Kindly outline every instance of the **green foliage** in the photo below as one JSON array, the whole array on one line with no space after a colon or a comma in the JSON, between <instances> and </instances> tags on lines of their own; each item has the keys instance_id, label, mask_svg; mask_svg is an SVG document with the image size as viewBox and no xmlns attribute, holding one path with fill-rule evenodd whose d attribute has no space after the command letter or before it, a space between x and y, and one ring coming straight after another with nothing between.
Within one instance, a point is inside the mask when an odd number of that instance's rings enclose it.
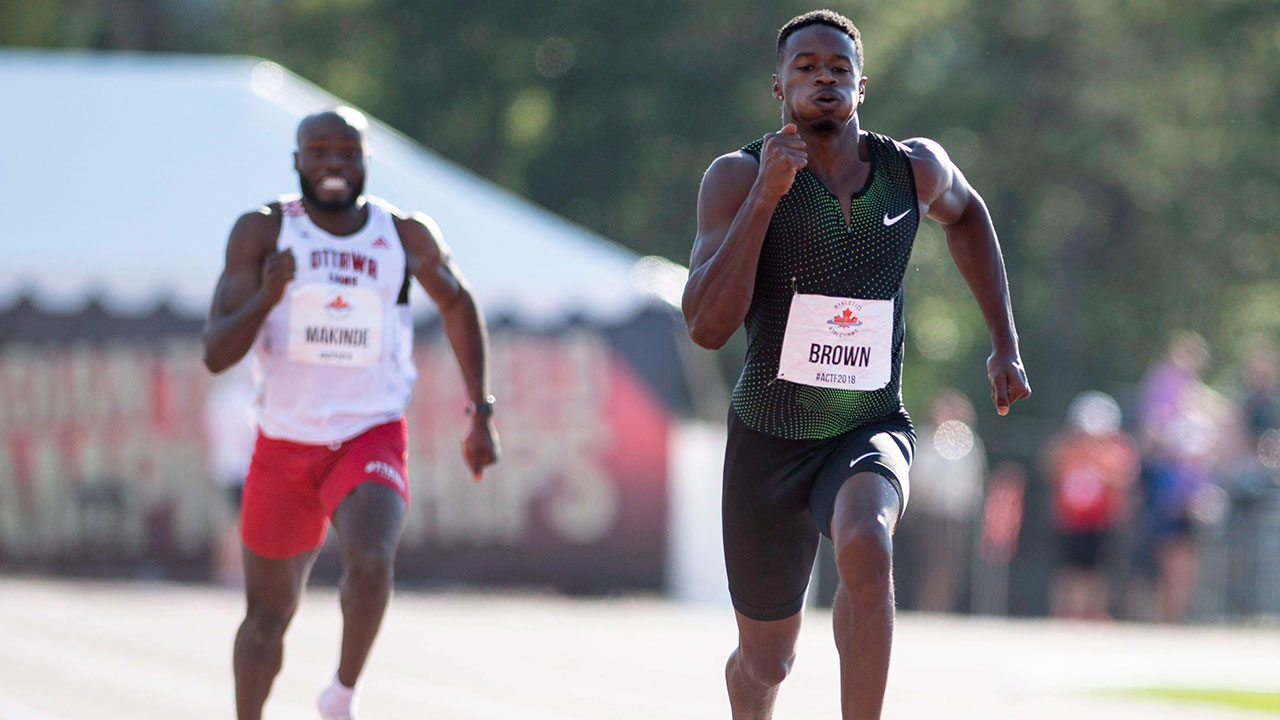
<instances>
[{"instance_id":1,"label":"green foliage","mask_svg":"<svg viewBox=\"0 0 1280 720\"><path fill-rule=\"evenodd\" d=\"M861 0L832 3L863 30L869 86L862 125L897 137L930 136L944 144L988 202L1003 243L1025 356L1037 398L1023 411L1053 422L1076 391L1135 381L1174 329L1186 326L1206 335L1220 361L1231 361L1254 334L1280 334L1280 237L1280 6L1272 0L1228 0L1190 4L1159 0L1033 2L1029 0ZM693 236L698 182L710 160L777 127L778 109L770 94L775 28L811 4L656 0L648 3L374 0L148 0L132 3L61 0L44 3L8 3L0 11L0 44L249 53L270 58L356 104L449 158L636 250L686 262ZM954 384L985 399L985 330L936 228L922 232L909 274L908 401L917 406L940 385Z\"/></svg>"}]
</instances>

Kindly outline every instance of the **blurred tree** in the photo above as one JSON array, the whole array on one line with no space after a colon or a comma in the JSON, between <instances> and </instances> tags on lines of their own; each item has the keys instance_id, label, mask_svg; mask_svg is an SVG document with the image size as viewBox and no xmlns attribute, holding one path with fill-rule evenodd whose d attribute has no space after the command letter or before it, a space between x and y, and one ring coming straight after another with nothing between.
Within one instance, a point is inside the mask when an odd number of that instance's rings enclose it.
<instances>
[{"instance_id":1,"label":"blurred tree","mask_svg":"<svg viewBox=\"0 0 1280 720\"><path fill-rule=\"evenodd\" d=\"M864 32L869 97L862 113L864 127L900 137L927 135L942 142L990 204L1006 253L1024 351L1037 395L1020 413L1029 420L1011 449L1031 456L1077 390L1135 381L1173 328L1192 327L1210 340L1218 357L1232 359L1252 334L1280 335L1280 165L1280 6L1273 0L1226 0L1188 5L1159 0L1033 2L1029 0L841 0L829 4L851 16ZM713 158L775 128L779 112L768 91L776 27L811 5L790 0L634 3L407 0L54 0L0 5L0 44L252 54L270 58L356 104L445 156L637 251L688 262L699 177ZM957 384L978 399L985 396L985 332L936 227L925 226L909 271L908 402L917 407L942 384ZM1001 434L983 429L998 454Z\"/></svg>"}]
</instances>

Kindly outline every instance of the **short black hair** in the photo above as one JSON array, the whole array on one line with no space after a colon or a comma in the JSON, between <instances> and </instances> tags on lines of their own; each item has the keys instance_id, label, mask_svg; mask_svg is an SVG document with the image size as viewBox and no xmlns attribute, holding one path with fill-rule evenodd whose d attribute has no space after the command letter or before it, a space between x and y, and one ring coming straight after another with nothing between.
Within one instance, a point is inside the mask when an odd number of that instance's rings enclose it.
<instances>
[{"instance_id":1,"label":"short black hair","mask_svg":"<svg viewBox=\"0 0 1280 720\"><path fill-rule=\"evenodd\" d=\"M863 50L860 32L850 19L839 13L828 9L818 9L799 15L791 19L779 30L777 38L777 61L781 62L784 44L789 37L798 30L811 25L825 25L836 29L844 33L853 41L859 70L863 70Z\"/></svg>"}]
</instances>

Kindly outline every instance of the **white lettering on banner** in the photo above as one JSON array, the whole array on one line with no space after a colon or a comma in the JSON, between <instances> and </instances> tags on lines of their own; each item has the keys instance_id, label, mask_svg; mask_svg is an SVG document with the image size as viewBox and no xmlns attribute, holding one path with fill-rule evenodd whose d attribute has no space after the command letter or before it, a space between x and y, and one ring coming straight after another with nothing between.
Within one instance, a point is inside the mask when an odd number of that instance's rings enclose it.
<instances>
[{"instance_id":1,"label":"white lettering on banner","mask_svg":"<svg viewBox=\"0 0 1280 720\"><path fill-rule=\"evenodd\" d=\"M457 427L453 409L465 402L455 376L448 372L455 361L444 343L418 348L415 358L421 380L410 406L410 422L431 432L410 432L411 522L406 525L406 543L500 543L514 546L527 538L532 520L540 514L554 533L567 542L590 544L614 531L621 508L620 491L602 461L615 439L604 417L603 403L608 396L609 348L599 337L571 332L558 338L497 336L492 339L491 363L495 394L503 399L499 428L539 428L539 432L506 432L503 436L503 459L478 485L471 480L457 454Z\"/></svg>"},{"instance_id":2,"label":"white lettering on banner","mask_svg":"<svg viewBox=\"0 0 1280 720\"><path fill-rule=\"evenodd\" d=\"M596 463L588 463L583 467L570 469L564 475L564 483L548 508L549 516L561 537L569 541L584 544L595 542L608 534L619 512L620 497L615 485Z\"/></svg>"},{"instance_id":3,"label":"white lettering on banner","mask_svg":"<svg viewBox=\"0 0 1280 720\"><path fill-rule=\"evenodd\" d=\"M335 287L329 284L311 283L292 288L289 297L289 327L288 356L291 361L319 365L347 367L366 367L374 365L379 359L382 349L381 337L384 320L382 299L375 290L356 287Z\"/></svg>"},{"instance_id":4,"label":"white lettering on banner","mask_svg":"<svg viewBox=\"0 0 1280 720\"><path fill-rule=\"evenodd\" d=\"M131 416L144 416L147 394L143 373L152 364L143 354L122 346L111 346L97 350L82 346L54 352L40 351L27 346L15 345L0 351L0 429L8 427L27 429L65 423L84 425L109 419L122 421ZM194 386L197 391L204 386L198 383Z\"/></svg>"},{"instance_id":5,"label":"white lettering on banner","mask_svg":"<svg viewBox=\"0 0 1280 720\"><path fill-rule=\"evenodd\" d=\"M0 352L0 562L105 556L138 561L154 551L192 557L209 549L224 518L205 452L204 403L211 382L194 340L168 346L140 345L79 346L54 349L8 344ZM622 511L622 488L609 459L627 441L608 420L613 351L601 336L571 330L554 337L495 336L490 350L494 393L502 399L498 425L503 434L503 459L479 484L473 483L459 453L458 436L464 425L458 409L466 403L453 354L444 340L414 348L421 377L408 409L410 452L410 517L405 540L421 544L521 544L535 528L565 543L589 545L616 534Z\"/></svg>"},{"instance_id":6,"label":"white lettering on banner","mask_svg":"<svg viewBox=\"0 0 1280 720\"><path fill-rule=\"evenodd\" d=\"M878 390L886 386L891 378L894 305L893 300L871 300L796 293L792 298L780 356L778 378L809 386L862 391Z\"/></svg>"},{"instance_id":7,"label":"white lettering on banner","mask_svg":"<svg viewBox=\"0 0 1280 720\"><path fill-rule=\"evenodd\" d=\"M210 381L200 362L198 345L186 341L161 348L116 346L46 350L10 345L0 352L0 391L7 402L0 403L0 556L13 560L46 560L61 557L91 558L102 555L135 559L154 549L192 557L207 548L220 519L208 511L215 490L206 478L202 447L202 401ZM155 540L165 542L162 548L150 547Z\"/></svg>"}]
</instances>

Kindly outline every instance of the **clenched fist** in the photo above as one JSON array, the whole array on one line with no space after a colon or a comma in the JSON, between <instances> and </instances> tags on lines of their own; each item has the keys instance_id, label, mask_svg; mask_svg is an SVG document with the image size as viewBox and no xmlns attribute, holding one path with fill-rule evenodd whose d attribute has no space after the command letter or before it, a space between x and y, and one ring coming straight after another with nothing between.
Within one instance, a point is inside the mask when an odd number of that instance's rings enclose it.
<instances>
[{"instance_id":1,"label":"clenched fist","mask_svg":"<svg viewBox=\"0 0 1280 720\"><path fill-rule=\"evenodd\" d=\"M775 133L770 133L764 136L760 157L760 165L756 182L766 196L772 199L779 199L789 191L794 180L796 173L807 165L807 157L806 144L799 135L797 126L793 123L788 123Z\"/></svg>"},{"instance_id":2,"label":"clenched fist","mask_svg":"<svg viewBox=\"0 0 1280 720\"><path fill-rule=\"evenodd\" d=\"M262 271L261 292L267 307L274 307L282 298L287 284L294 279L296 271L296 263L291 247L282 252L271 252L264 261Z\"/></svg>"}]
</instances>

